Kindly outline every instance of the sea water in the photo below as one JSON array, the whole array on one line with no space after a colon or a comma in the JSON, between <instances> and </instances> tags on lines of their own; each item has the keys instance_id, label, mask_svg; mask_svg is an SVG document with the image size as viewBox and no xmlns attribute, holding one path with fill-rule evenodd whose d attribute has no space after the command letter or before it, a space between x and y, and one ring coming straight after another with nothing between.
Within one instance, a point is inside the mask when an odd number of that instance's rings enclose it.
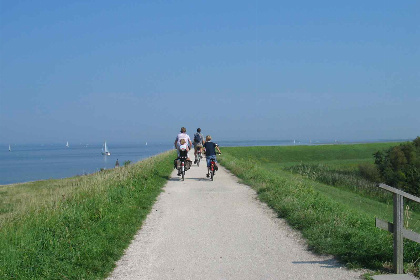
<instances>
[{"instance_id":1,"label":"sea water","mask_svg":"<svg viewBox=\"0 0 420 280\"><path fill-rule=\"evenodd\" d=\"M173 148L173 143L160 143L124 144L118 144L106 143L111 154L110 156L105 156L101 154L102 148L102 144L74 144L70 143L69 148L64 144L11 145L11 151L8 150L8 145L0 146L0 185L48 179L55 179L87 174L93 173L101 170L114 168L117 158L121 167L126 162L134 163L149 157L169 150Z\"/></svg>"}]
</instances>

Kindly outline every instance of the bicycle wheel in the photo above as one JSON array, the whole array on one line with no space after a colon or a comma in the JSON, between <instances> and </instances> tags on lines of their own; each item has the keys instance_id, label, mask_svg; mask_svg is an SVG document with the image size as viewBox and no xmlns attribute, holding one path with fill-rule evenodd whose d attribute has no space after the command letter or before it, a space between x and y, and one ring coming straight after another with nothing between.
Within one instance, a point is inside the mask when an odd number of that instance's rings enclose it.
<instances>
[{"instance_id":1,"label":"bicycle wheel","mask_svg":"<svg viewBox=\"0 0 420 280\"><path fill-rule=\"evenodd\" d=\"M198 157L197 164L198 168L199 167L200 161L200 157Z\"/></svg>"},{"instance_id":2,"label":"bicycle wheel","mask_svg":"<svg viewBox=\"0 0 420 280\"><path fill-rule=\"evenodd\" d=\"M183 162L181 168L182 181L184 181L185 171L185 167Z\"/></svg>"}]
</instances>

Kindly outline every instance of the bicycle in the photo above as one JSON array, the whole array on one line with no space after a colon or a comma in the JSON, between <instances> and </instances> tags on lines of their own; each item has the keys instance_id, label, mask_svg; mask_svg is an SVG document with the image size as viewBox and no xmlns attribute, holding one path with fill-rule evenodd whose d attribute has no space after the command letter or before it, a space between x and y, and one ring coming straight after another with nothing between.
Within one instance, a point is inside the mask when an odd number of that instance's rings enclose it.
<instances>
[{"instance_id":1,"label":"bicycle","mask_svg":"<svg viewBox=\"0 0 420 280\"><path fill-rule=\"evenodd\" d=\"M198 168L200 163L202 156L201 148L198 152L197 150L197 156L195 162L197 164Z\"/></svg>"},{"instance_id":2,"label":"bicycle","mask_svg":"<svg viewBox=\"0 0 420 280\"><path fill-rule=\"evenodd\" d=\"M210 164L210 180L212 181L214 180L215 170L216 172L215 167L215 160L213 159L211 159Z\"/></svg>"},{"instance_id":3,"label":"bicycle","mask_svg":"<svg viewBox=\"0 0 420 280\"><path fill-rule=\"evenodd\" d=\"M192 163L189 159L188 161L188 155L186 151L182 151L181 150L180 155L175 161L175 166L178 171L178 176L181 176L183 182L185 179L185 172L190 169Z\"/></svg>"},{"instance_id":4,"label":"bicycle","mask_svg":"<svg viewBox=\"0 0 420 280\"><path fill-rule=\"evenodd\" d=\"M218 169L217 164L216 166L216 161L215 157L212 157L210 160L210 180L212 181L214 180L214 176L216 172ZM218 153L219 155L221 154L219 153Z\"/></svg>"}]
</instances>

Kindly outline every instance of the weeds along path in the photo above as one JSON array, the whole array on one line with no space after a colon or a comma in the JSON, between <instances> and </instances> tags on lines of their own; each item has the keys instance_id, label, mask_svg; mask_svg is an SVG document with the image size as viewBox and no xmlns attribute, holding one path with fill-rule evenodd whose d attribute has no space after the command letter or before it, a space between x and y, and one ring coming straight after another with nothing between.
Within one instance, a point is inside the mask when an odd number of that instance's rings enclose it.
<instances>
[{"instance_id":1,"label":"weeds along path","mask_svg":"<svg viewBox=\"0 0 420 280\"><path fill-rule=\"evenodd\" d=\"M332 257L316 255L308 251L299 234L293 230L282 220L277 218L273 211L257 200L255 191L248 187L239 183L235 177L221 167L215 176L215 180L211 181L205 177L206 172L205 159L198 168L195 164L186 174L185 181L181 181L175 170L141 229L137 234L109 279L260 279L360 279L361 271L347 270ZM192 159L194 154L190 153Z\"/></svg>"}]
</instances>

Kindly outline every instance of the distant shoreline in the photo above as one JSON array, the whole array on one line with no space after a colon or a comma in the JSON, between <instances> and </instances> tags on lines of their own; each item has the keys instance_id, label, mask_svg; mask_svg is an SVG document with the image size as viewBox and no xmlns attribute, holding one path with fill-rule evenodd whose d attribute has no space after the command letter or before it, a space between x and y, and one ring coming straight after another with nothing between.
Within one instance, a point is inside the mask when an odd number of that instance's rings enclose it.
<instances>
[{"instance_id":1,"label":"distant shoreline","mask_svg":"<svg viewBox=\"0 0 420 280\"><path fill-rule=\"evenodd\" d=\"M414 138L412 139L387 139L369 140L365 140L355 141L357 140L343 141L319 140L313 141L289 140L237 140L239 141L231 140L226 140L216 141L220 146L231 147L254 146L291 146L306 145L310 146L310 145L314 146L321 145L335 145L358 144L381 143L396 143L412 141Z\"/></svg>"},{"instance_id":2,"label":"distant shoreline","mask_svg":"<svg viewBox=\"0 0 420 280\"><path fill-rule=\"evenodd\" d=\"M335 141L341 144L366 143L376 143L399 142L413 141L417 136L416 136L412 138L390 139L374 139L352 140L311 139L302 139L298 138L294 139L283 139L279 140L275 139L255 139L247 140L239 139L233 140L214 138L216 142L224 143L228 143L259 142L264 143L268 142L289 143L297 142L307 144L322 144L335 143ZM4 146L7 151L9 145L14 146L29 147L33 146L46 147L64 147L65 143L56 142L46 143L15 143L13 141L9 142L4 142L0 143L0 148ZM70 148L75 147L94 147L98 148L102 147L102 143L94 142L89 143L70 143ZM134 146L143 145L147 142L143 142L111 142L111 147L122 146ZM166 145L173 146L173 139L169 139L166 141L153 142L149 141L147 145ZM0 149L1 151L5 149Z\"/></svg>"},{"instance_id":3,"label":"distant shoreline","mask_svg":"<svg viewBox=\"0 0 420 280\"><path fill-rule=\"evenodd\" d=\"M406 139L386 139L382 140L353 141L341 142L339 141L335 142L320 141L310 142L305 142L290 140L243 140L237 141L229 140L215 141L222 147L247 147L270 146L311 146L334 145L347 145L362 144L385 143L397 143L411 141ZM86 175L93 174L99 171L101 166L97 166L96 169L90 170L87 168L79 167L78 171L73 171L73 173L62 174L64 175L62 177L58 177L59 173L56 177L52 177L46 173L44 178L26 180L11 182L0 183L0 186L6 186L31 183L35 182L51 180L56 180ZM111 156L106 158L100 157L100 159L104 159L108 161L108 165L105 169L110 169L114 168L115 159L119 159L121 165L126 160L128 160L127 155L126 157L120 156L116 153ZM22 177L36 178L39 173L35 172L30 167L22 167L18 166L22 169ZM153 153L139 160L133 160L131 154L128 156L132 163L135 163L171 150L172 149L166 148L165 149L157 150ZM7 159L0 163L0 164L11 170L8 172L16 172L13 168L8 166ZM54 168L54 162L50 163L43 161L44 168ZM70 163L72 164L71 168L75 169L74 164L76 163ZM27 172L32 172L32 175L28 176ZM61 154L56 156L60 159ZM169 148L169 144L164 146ZM8 151L6 154L10 155ZM96 154L94 157L98 157ZM114 146L116 149L117 145Z\"/></svg>"}]
</instances>

